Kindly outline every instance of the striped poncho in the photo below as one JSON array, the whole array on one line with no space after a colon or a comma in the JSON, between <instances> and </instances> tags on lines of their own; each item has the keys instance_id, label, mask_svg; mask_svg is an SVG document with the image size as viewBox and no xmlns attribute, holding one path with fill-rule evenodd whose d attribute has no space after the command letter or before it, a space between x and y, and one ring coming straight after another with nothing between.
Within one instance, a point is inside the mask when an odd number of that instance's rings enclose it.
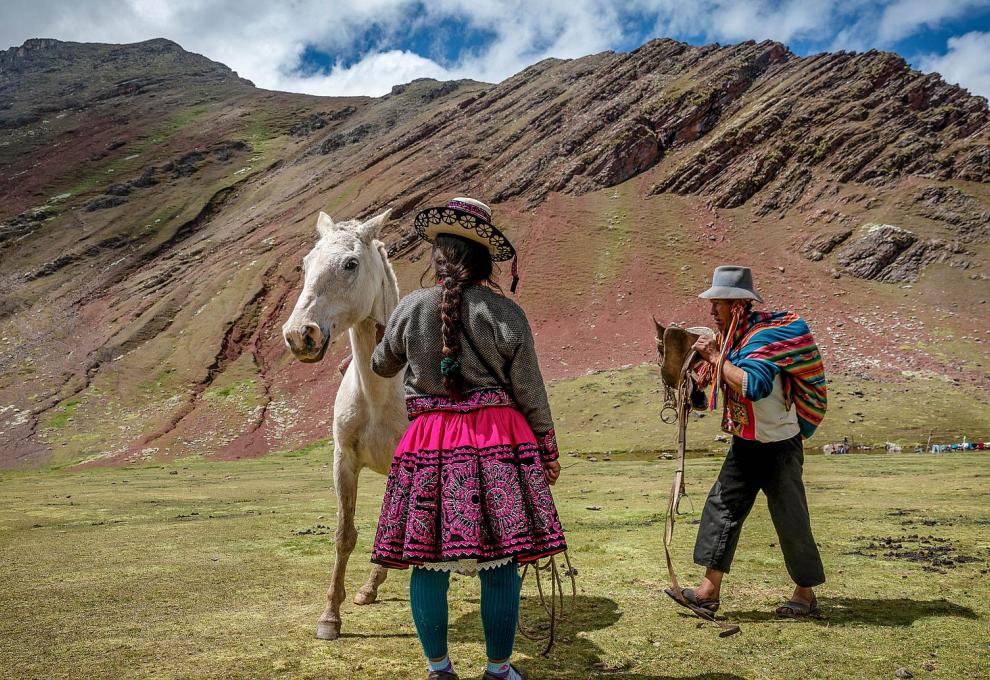
<instances>
[{"instance_id":1,"label":"striped poncho","mask_svg":"<svg viewBox=\"0 0 990 680\"><path fill-rule=\"evenodd\" d=\"M808 326L802 318L791 312L752 312L735 334L727 358L731 363L744 369L751 376L763 375L770 381L780 371L786 407L794 403L801 433L804 438L811 437L823 419L827 408L827 385L821 355Z\"/></svg>"}]
</instances>

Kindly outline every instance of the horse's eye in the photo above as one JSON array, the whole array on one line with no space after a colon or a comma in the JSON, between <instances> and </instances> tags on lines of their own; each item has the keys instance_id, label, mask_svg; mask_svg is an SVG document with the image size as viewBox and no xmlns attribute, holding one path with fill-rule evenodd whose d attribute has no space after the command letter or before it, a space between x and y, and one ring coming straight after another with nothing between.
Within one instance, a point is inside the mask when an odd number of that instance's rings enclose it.
<instances>
[{"instance_id":1,"label":"horse's eye","mask_svg":"<svg viewBox=\"0 0 990 680\"><path fill-rule=\"evenodd\" d=\"M350 271L355 270L358 266L358 259L352 258L346 261L344 265L344 269Z\"/></svg>"}]
</instances>

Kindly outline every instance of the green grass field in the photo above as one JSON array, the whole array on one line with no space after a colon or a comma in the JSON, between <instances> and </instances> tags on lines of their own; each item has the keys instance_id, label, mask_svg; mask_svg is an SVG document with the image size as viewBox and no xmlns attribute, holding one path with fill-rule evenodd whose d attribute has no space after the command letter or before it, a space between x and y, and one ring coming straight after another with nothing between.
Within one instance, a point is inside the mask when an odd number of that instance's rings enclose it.
<instances>
[{"instance_id":1,"label":"green grass field","mask_svg":"<svg viewBox=\"0 0 990 680\"><path fill-rule=\"evenodd\" d=\"M345 603L343 638L325 643L313 637L332 560L335 505L330 479L331 450L319 447L234 463L191 461L151 467L3 473L0 483L0 553L4 565L0 602L0 667L8 678L425 678L408 608L407 574L395 571L382 588L380 602L367 608ZM664 461L591 462L565 456L563 475L555 490L579 579L579 598L548 661L539 657L540 645L520 639L516 659L535 678L712 678L889 678L904 665L918 678L990 677L990 584L990 505L987 500L990 459L982 452L947 455L892 455L808 456L806 476L814 525L830 581L819 593L828 618L814 622L777 621L770 612L790 587L763 500L747 523L723 602L723 613L742 626L742 635L720 640L715 629L687 616L661 593L666 581L661 542L662 520L673 463ZM455 577L451 590L451 654L463 678L479 677L483 661L477 580ZM705 457L688 461L688 500L683 503L674 547L681 578L692 581L699 571L689 563L696 521L720 461ZM362 482L358 519L361 536L347 581L352 595L363 580L384 479L367 472ZM887 552L913 553L920 561L884 556ZM526 589L524 610L533 612L531 582ZM875 547L891 537L903 547Z\"/></svg>"},{"instance_id":2,"label":"green grass field","mask_svg":"<svg viewBox=\"0 0 990 680\"><path fill-rule=\"evenodd\" d=\"M928 444L959 442L967 435L970 441L990 440L990 409L978 387L949 385L934 375L906 377L901 381L868 381L837 374L829 376L829 413L808 445L809 449L820 453L822 445L848 437L853 444L874 447L882 451L887 441L903 446L904 451ZM635 454L641 457L655 457L657 451L673 451L676 444L676 428L660 422L659 416L663 401L656 365L645 364L622 369L603 371L549 384L548 392L563 449L599 454L606 451ZM720 433L720 413L695 412L692 416L688 445L695 453L721 451L725 446L714 439Z\"/></svg>"}]
</instances>

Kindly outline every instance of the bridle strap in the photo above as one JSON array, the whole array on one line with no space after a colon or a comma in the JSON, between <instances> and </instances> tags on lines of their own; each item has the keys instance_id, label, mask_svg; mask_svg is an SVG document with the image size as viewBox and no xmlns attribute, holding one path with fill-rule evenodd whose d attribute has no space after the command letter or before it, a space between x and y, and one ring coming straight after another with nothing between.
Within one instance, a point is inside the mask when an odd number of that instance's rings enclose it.
<instances>
[{"instance_id":1,"label":"bridle strap","mask_svg":"<svg viewBox=\"0 0 990 680\"><path fill-rule=\"evenodd\" d=\"M684 480L686 449L686 432L688 417L691 410L690 396L693 385L689 370L697 355L696 351L690 351L686 357L680 372L680 380L675 392L675 403L678 431L676 466L667 508L664 537L664 547L667 568L671 586L670 591L676 600L701 618L714 624L721 629L720 637L727 637L740 632L740 626L723 621L716 620L713 614L707 613L687 600L679 583L673 564L670 548L673 539L675 519L684 490ZM713 384L712 389L717 389Z\"/></svg>"},{"instance_id":2,"label":"bridle strap","mask_svg":"<svg viewBox=\"0 0 990 680\"><path fill-rule=\"evenodd\" d=\"M664 540L664 544L667 567L672 589L680 598L684 598L674 569L670 552L670 547L673 537L675 516L678 510L680 501L684 488L684 474L686 450L686 435L687 417L690 410L690 386L691 380L689 376L690 367L697 353L693 351L688 353L680 372L680 379L676 392L675 403L678 431L676 467L670 493L666 516Z\"/></svg>"}]
</instances>

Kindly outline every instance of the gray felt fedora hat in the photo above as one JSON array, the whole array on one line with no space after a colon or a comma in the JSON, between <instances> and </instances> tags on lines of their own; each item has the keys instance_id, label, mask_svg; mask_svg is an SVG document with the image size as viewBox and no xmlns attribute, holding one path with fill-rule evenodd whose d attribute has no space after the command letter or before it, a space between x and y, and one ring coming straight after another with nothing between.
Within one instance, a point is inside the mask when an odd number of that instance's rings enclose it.
<instances>
[{"instance_id":1,"label":"gray felt fedora hat","mask_svg":"<svg viewBox=\"0 0 990 680\"><path fill-rule=\"evenodd\" d=\"M763 299L754 289L752 273L751 268L731 265L717 267L714 271L711 287L699 295L700 298L709 299L750 299L762 303Z\"/></svg>"}]
</instances>

